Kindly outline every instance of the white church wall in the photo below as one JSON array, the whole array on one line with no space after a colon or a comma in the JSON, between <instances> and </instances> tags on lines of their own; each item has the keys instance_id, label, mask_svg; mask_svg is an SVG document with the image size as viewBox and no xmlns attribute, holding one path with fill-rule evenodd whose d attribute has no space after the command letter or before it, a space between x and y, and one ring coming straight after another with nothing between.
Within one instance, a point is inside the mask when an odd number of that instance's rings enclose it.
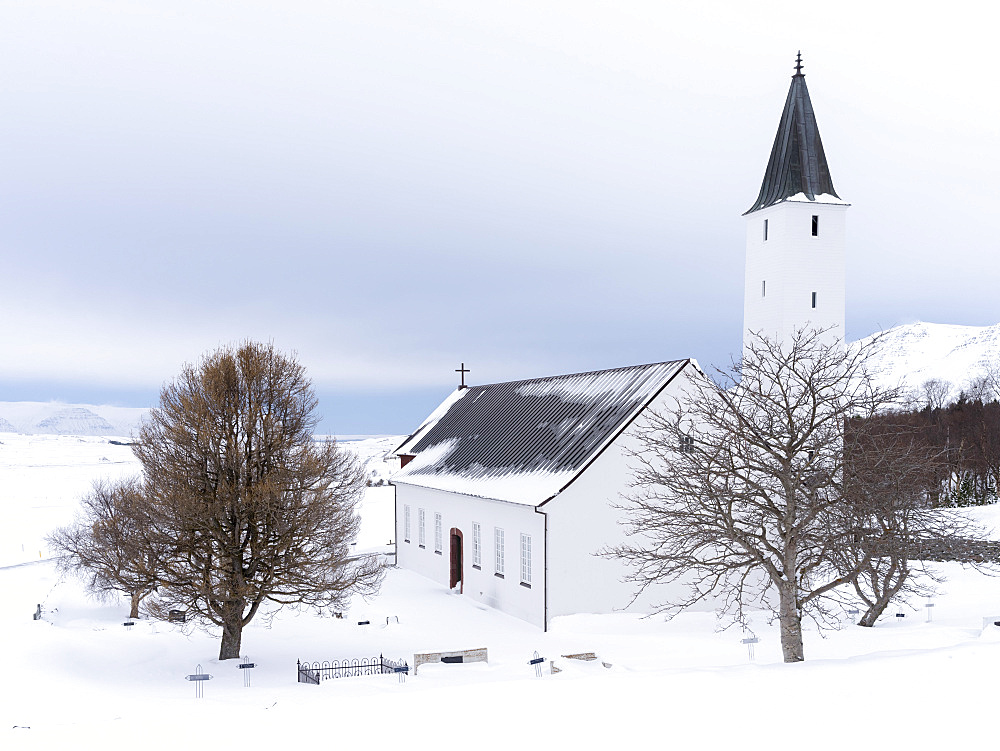
<instances>
[{"instance_id":1,"label":"white church wall","mask_svg":"<svg viewBox=\"0 0 1000 751\"><path fill-rule=\"evenodd\" d=\"M539 626L544 627L544 584L545 538L544 519L533 507L480 498L399 483L396 487L396 520L397 564L447 586L451 585L450 534L452 528L460 529L463 543L462 590L463 595ZM530 568L525 573L531 581L522 581L521 551L522 533L530 538ZM497 572L496 529L503 530L503 571ZM442 514L442 543L440 553L436 551L435 514ZM476 568L474 557L475 524L480 532L480 562ZM422 549L419 540L419 513L422 508L425 516L425 541ZM410 533L407 541L404 528L406 506L410 506Z\"/></svg>"},{"instance_id":2,"label":"white church wall","mask_svg":"<svg viewBox=\"0 0 1000 751\"><path fill-rule=\"evenodd\" d=\"M620 494L627 491L631 476L628 450L636 447L637 443L630 427L564 491L542 508L548 519L548 618L575 613L607 613L627 609L633 612L651 612L655 604L663 602L681 589L676 585L651 587L633 603L634 585L623 581L629 570L623 561L596 556L598 550L628 540L621 524L623 513L613 505L620 502ZM676 408L675 398L683 401L683 391L690 386L689 376L695 369L690 365L659 395L650 408L665 412Z\"/></svg>"},{"instance_id":3,"label":"white church wall","mask_svg":"<svg viewBox=\"0 0 1000 751\"><path fill-rule=\"evenodd\" d=\"M628 569L621 561L597 557L596 551L625 540L621 511L612 507L628 487L630 472L628 450L637 446L630 426L566 489L536 512L536 508L403 484L396 485L397 564L448 586L450 582L449 532L453 526L461 530L464 542L463 595L542 627L545 623L546 597L548 618L581 612L608 613L626 609L635 612L651 612L653 605L665 601L670 593L678 593L678 585L653 587L633 603L634 586L623 581ZM652 409L672 410L689 385L694 366L690 365L655 399ZM520 533L531 536L532 566L530 589L520 582ZM503 579L495 575L494 527L505 529L505 569ZM476 522L480 523L481 568L473 568L473 529ZM435 553L434 522L436 512L442 515L443 542L441 554ZM425 512L425 547L419 547L419 509ZM407 505L410 509L410 531L408 539L404 528Z\"/></svg>"},{"instance_id":4,"label":"white church wall","mask_svg":"<svg viewBox=\"0 0 1000 751\"><path fill-rule=\"evenodd\" d=\"M747 243L744 306L744 342L748 331L760 332L780 340L786 339L798 328L805 326L816 328L834 327L831 336L843 341L845 320L845 257L847 204L788 200L747 215ZM814 216L818 217L818 232L814 237L812 230Z\"/></svg>"}]
</instances>

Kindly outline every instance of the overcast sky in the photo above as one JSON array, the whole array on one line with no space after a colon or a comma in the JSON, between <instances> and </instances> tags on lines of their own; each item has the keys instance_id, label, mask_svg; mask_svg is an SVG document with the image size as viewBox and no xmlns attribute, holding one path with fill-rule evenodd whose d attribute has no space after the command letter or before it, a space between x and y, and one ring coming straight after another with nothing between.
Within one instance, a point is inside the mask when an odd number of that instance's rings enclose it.
<instances>
[{"instance_id":1,"label":"overcast sky","mask_svg":"<svg viewBox=\"0 0 1000 751\"><path fill-rule=\"evenodd\" d=\"M913 3L820 3L518 2L296 2L0 0L0 400L64 400L146 407L183 364L220 345L253 337L296 353L316 383L328 433L408 433L458 382L454 369L465 361L473 384L692 357L705 365L725 363L741 344L745 212L756 199L798 50L802 51L808 84L836 189L848 202L848 339L913 320L978 325L998 323L999 96L995 32L978 3L954 2L919 11Z\"/></svg>"}]
</instances>

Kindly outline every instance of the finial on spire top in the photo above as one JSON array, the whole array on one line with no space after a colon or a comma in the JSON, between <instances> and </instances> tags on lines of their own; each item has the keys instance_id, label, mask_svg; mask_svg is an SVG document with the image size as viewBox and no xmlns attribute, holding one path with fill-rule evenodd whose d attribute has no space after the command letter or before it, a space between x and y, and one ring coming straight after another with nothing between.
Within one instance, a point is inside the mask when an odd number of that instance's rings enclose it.
<instances>
[{"instance_id":1,"label":"finial on spire top","mask_svg":"<svg viewBox=\"0 0 1000 751\"><path fill-rule=\"evenodd\" d=\"M795 69L796 71L796 76L800 76L805 75L801 73L802 67L801 51L798 51L797 56Z\"/></svg>"}]
</instances>

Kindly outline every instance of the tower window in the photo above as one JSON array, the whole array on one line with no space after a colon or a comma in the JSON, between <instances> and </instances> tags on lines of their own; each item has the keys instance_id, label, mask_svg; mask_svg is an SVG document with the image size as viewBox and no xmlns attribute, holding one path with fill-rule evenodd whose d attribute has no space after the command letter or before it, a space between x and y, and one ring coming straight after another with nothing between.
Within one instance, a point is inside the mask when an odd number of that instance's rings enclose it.
<instances>
[{"instance_id":1,"label":"tower window","mask_svg":"<svg viewBox=\"0 0 1000 751\"><path fill-rule=\"evenodd\" d=\"M816 292L812 292L811 297L811 306L814 310L815 309L817 305L817 294Z\"/></svg>"},{"instance_id":2,"label":"tower window","mask_svg":"<svg viewBox=\"0 0 1000 751\"><path fill-rule=\"evenodd\" d=\"M768 236L768 219L764 219L763 226L763 240L767 242Z\"/></svg>"},{"instance_id":3,"label":"tower window","mask_svg":"<svg viewBox=\"0 0 1000 751\"><path fill-rule=\"evenodd\" d=\"M811 232L812 236L818 236L819 232L819 215L812 215L812 219Z\"/></svg>"},{"instance_id":4,"label":"tower window","mask_svg":"<svg viewBox=\"0 0 1000 751\"><path fill-rule=\"evenodd\" d=\"M766 280L762 280L762 297L766 297Z\"/></svg>"}]
</instances>

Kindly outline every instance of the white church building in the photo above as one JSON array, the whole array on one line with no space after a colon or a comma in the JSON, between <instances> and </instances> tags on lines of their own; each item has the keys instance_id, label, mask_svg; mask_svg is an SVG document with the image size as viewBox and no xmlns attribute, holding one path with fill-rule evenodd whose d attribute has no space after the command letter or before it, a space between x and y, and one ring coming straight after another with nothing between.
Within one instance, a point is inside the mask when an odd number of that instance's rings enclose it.
<instances>
[{"instance_id":1,"label":"white church building","mask_svg":"<svg viewBox=\"0 0 1000 751\"><path fill-rule=\"evenodd\" d=\"M647 613L652 604L663 601L663 592L649 591L633 602L633 586L623 581L627 570L621 561L595 555L600 549L625 541L618 501L630 482L630 450L636 447L632 430L649 410L670 411L682 403L690 380L704 377L692 358L600 371L458 388L395 451L402 467L394 474L396 563L474 599L546 629L554 616L584 612L605 613L626 609ZM843 337L845 205L834 191L799 58L758 199L747 213L747 249L744 330L784 338L802 326L831 327L832 336Z\"/></svg>"},{"instance_id":2,"label":"white church building","mask_svg":"<svg viewBox=\"0 0 1000 751\"><path fill-rule=\"evenodd\" d=\"M545 628L553 616L581 612L609 612L629 604L632 588L621 581L625 572L621 563L594 555L600 549L623 538L617 523L620 512L612 506L629 481L628 448L634 445L629 429L647 409L670 409L698 370L692 359L458 389L397 451L406 463L391 479L396 488L396 564L461 590L462 594Z\"/></svg>"}]
</instances>

